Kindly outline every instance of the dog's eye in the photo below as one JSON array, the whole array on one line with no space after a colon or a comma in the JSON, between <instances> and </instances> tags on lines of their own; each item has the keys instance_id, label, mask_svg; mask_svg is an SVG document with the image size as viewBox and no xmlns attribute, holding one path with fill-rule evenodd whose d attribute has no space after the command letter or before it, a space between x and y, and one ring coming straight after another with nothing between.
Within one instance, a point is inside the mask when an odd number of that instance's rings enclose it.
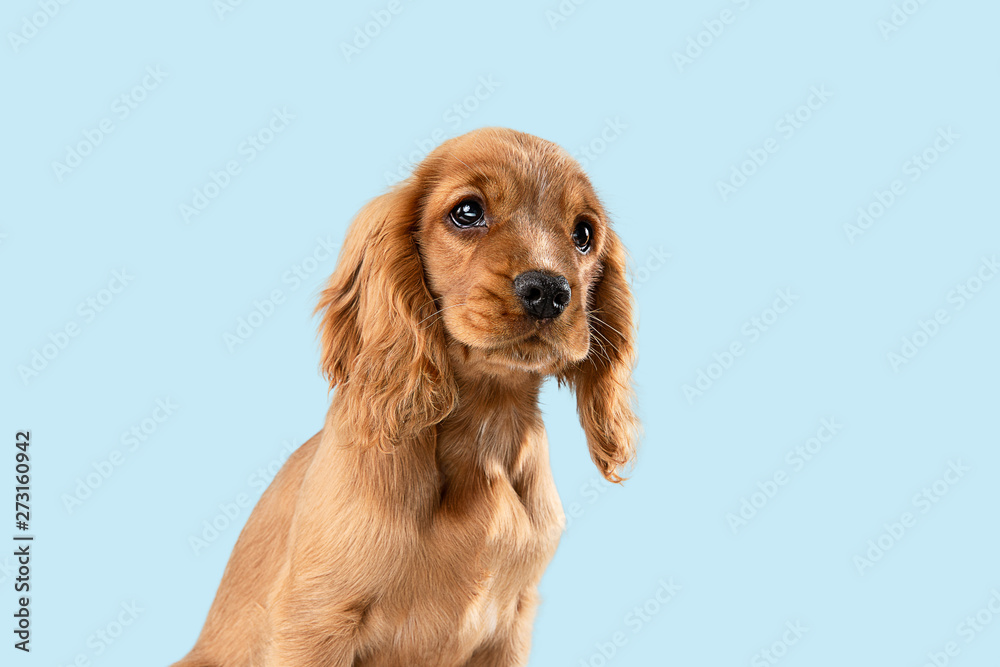
<instances>
[{"instance_id":1,"label":"dog's eye","mask_svg":"<svg viewBox=\"0 0 1000 667\"><path fill-rule=\"evenodd\" d=\"M593 234L593 230L591 224L585 220L581 220L577 224L572 235L573 242L581 253L585 253L589 251Z\"/></svg>"},{"instance_id":2,"label":"dog's eye","mask_svg":"<svg viewBox=\"0 0 1000 667\"><path fill-rule=\"evenodd\" d=\"M450 213L450 217L453 223L459 227L469 227L481 225L484 217L484 212L482 207L476 200L464 200L453 208Z\"/></svg>"}]
</instances>

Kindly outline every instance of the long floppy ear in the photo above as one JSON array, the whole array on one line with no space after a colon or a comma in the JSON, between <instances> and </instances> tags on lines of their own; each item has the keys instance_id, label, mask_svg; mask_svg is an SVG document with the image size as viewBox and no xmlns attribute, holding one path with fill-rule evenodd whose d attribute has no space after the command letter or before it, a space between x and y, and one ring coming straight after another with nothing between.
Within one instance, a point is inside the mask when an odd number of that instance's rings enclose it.
<instances>
[{"instance_id":1,"label":"long floppy ear","mask_svg":"<svg viewBox=\"0 0 1000 667\"><path fill-rule=\"evenodd\" d=\"M422 265L413 234L417 221L418 198L412 179L368 203L352 222L337 266L316 308L321 313L321 366L332 387L338 386L338 418L351 442L371 442L387 450L402 439L411 437L442 420L452 410L457 397L449 365L441 319L433 317L437 308L425 284Z\"/></svg>"},{"instance_id":2,"label":"long floppy ear","mask_svg":"<svg viewBox=\"0 0 1000 667\"><path fill-rule=\"evenodd\" d=\"M602 261L603 272L588 296L588 315L591 337L590 350L587 357L564 375L563 379L576 390L579 416L586 435L591 457L605 478L613 482L622 482L626 466L634 459L640 425L633 409L634 396L630 379L635 362L635 327L632 298L625 274L626 254L623 246L615 233L608 228Z\"/></svg>"}]
</instances>

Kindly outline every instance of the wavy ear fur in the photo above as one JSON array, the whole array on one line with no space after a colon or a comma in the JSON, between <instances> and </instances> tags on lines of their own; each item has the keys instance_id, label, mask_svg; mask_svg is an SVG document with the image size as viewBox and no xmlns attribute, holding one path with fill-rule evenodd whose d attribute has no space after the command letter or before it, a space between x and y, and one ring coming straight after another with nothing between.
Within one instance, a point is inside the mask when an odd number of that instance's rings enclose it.
<instances>
[{"instance_id":1,"label":"wavy ear fur","mask_svg":"<svg viewBox=\"0 0 1000 667\"><path fill-rule=\"evenodd\" d=\"M420 257L413 235L418 217L418 202L412 179L368 203L352 222L336 268L316 308L321 314L321 368L339 395L339 420L350 442L372 442L385 449L438 423L453 409L457 395L450 370L441 319L432 317L437 307L426 287Z\"/></svg>"},{"instance_id":2,"label":"wavy ear fur","mask_svg":"<svg viewBox=\"0 0 1000 667\"><path fill-rule=\"evenodd\" d=\"M639 423L633 409L634 396L631 383L631 376L635 361L635 327L632 298L625 274L626 256L624 248L614 231L608 230L602 273L588 298L588 316L591 332L591 344L588 356L560 378L576 390L580 421L586 434L591 457L605 478L613 482L623 482L621 474L634 458L639 429Z\"/></svg>"}]
</instances>

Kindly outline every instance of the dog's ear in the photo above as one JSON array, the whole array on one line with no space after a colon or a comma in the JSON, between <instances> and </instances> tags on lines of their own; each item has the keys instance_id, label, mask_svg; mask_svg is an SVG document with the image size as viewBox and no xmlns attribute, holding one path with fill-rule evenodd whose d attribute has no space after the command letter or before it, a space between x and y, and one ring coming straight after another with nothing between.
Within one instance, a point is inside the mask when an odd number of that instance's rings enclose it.
<instances>
[{"instance_id":1,"label":"dog's ear","mask_svg":"<svg viewBox=\"0 0 1000 667\"><path fill-rule=\"evenodd\" d=\"M321 314L321 366L332 387L338 386L340 424L347 429L345 435L351 442L374 442L384 449L441 421L452 410L457 397L448 361L441 318L432 317L438 309L425 284L423 269L413 234L418 222L418 197L412 180L367 203L351 224L335 270L316 308Z\"/></svg>"},{"instance_id":2,"label":"dog's ear","mask_svg":"<svg viewBox=\"0 0 1000 667\"><path fill-rule=\"evenodd\" d=\"M605 478L613 482L622 482L626 466L634 459L640 425L633 409L632 371L635 361L635 327L632 297L626 278L626 254L622 243L610 228L606 228L601 274L588 296L588 317L590 329L590 347L588 356L560 377L575 389L580 420L586 435L591 457Z\"/></svg>"}]
</instances>

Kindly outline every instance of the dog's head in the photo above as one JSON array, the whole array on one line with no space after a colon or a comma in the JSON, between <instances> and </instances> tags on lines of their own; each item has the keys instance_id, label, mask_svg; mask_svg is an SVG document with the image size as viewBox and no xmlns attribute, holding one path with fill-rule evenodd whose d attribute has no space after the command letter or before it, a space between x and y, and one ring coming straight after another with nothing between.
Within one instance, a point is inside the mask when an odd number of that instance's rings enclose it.
<instances>
[{"instance_id":1,"label":"dog's head","mask_svg":"<svg viewBox=\"0 0 1000 667\"><path fill-rule=\"evenodd\" d=\"M355 435L387 445L420 432L445 418L457 403L456 374L507 376L521 374L554 375L576 389L580 416L593 459L607 479L620 482L619 472L633 457L637 423L632 408L631 373L635 355L632 301L625 277L625 253L593 188L577 162L555 144L512 130L489 128L451 139L433 151L404 183L366 205L352 224L337 268L321 298L323 368L333 385L340 385L344 414L353 422Z\"/></svg>"}]
</instances>

